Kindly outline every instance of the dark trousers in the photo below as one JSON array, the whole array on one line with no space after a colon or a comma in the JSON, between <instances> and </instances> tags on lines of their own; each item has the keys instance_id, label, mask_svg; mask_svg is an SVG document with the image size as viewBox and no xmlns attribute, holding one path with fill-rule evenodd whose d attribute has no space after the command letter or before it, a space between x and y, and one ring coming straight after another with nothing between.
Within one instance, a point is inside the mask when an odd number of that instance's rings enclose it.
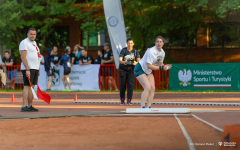
<instances>
[{"instance_id":1,"label":"dark trousers","mask_svg":"<svg viewBox=\"0 0 240 150\"><path fill-rule=\"evenodd\" d=\"M133 70L129 71L124 71L126 70L119 69L119 74L120 90L120 96L121 100L123 97L125 100L126 83L127 85L127 97L128 99L132 99L133 91L134 85L135 87L135 82L136 78L135 77L134 72Z\"/></svg>"}]
</instances>

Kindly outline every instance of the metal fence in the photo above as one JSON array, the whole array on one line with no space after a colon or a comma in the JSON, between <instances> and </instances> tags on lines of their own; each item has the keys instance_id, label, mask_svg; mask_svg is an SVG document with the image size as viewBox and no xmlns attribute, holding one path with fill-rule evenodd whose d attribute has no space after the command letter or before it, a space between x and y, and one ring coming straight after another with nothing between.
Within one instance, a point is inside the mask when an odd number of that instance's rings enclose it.
<instances>
[{"instance_id":1,"label":"metal fence","mask_svg":"<svg viewBox=\"0 0 240 150\"><path fill-rule=\"evenodd\" d=\"M5 86L2 82L2 78L5 78L2 76L0 76L0 86L1 84L0 88L3 89L7 90L8 89L22 89L23 87L23 80L22 73L20 69L20 65L14 65L10 66L4 67L2 69L5 75L6 79L6 83Z\"/></svg>"},{"instance_id":2,"label":"metal fence","mask_svg":"<svg viewBox=\"0 0 240 150\"><path fill-rule=\"evenodd\" d=\"M104 90L115 90L115 88L119 89L119 72L117 68L116 70L115 64L108 64L106 65L101 65L99 71L99 87L101 91ZM23 82L22 73L20 69L20 65L14 65L4 69L4 72L6 76L6 85L3 85L1 81L1 75L0 77L0 81L1 85L0 88L3 89L7 90L8 89L22 89L23 87ZM163 71L157 70L159 71L154 71L155 85L155 89L158 90L163 90L168 89L169 81L169 71ZM136 90L141 90L143 89L139 82L138 82L136 78L135 89ZM116 87L114 87L114 84L116 84ZM11 85L12 83L12 87Z\"/></svg>"},{"instance_id":3,"label":"metal fence","mask_svg":"<svg viewBox=\"0 0 240 150\"><path fill-rule=\"evenodd\" d=\"M114 89L113 87L109 87L108 81L109 83L109 77L113 79L115 82L117 86L118 89L119 87L119 72L117 68L116 70L115 64L107 64L105 65L101 65L99 72L99 84L100 90L105 90ZM155 80L155 89L157 90L161 90L168 89L169 81L169 71L164 71L158 70L153 72ZM141 90L143 89L139 82L138 82L136 78L135 86L135 90ZM102 84L101 82L102 79Z\"/></svg>"}]
</instances>

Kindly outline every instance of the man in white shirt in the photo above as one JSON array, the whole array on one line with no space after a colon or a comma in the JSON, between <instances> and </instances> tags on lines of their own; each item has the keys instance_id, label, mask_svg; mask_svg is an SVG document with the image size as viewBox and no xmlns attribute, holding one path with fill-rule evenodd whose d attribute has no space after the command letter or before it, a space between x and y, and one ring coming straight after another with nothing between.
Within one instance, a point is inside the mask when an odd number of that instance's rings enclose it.
<instances>
[{"instance_id":1,"label":"man in white shirt","mask_svg":"<svg viewBox=\"0 0 240 150\"><path fill-rule=\"evenodd\" d=\"M23 40L22 40L19 46L19 50L21 55L22 62L21 64L21 68L23 75L24 88L23 91L23 105L21 109L22 112L27 112L38 111L38 109L37 109L32 106L33 96L30 85L34 88L34 87L37 83L38 79L38 77L40 74L40 66L41 56L40 51L35 41L36 37L36 29L34 28L30 28L28 31L27 36L28 37ZM29 82L30 80L31 84Z\"/></svg>"}]
</instances>

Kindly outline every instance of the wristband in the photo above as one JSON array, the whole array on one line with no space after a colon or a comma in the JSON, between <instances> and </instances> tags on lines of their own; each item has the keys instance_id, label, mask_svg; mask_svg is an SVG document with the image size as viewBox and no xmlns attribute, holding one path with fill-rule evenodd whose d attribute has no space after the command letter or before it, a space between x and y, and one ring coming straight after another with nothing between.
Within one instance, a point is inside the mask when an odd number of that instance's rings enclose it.
<instances>
[{"instance_id":1,"label":"wristband","mask_svg":"<svg viewBox=\"0 0 240 150\"><path fill-rule=\"evenodd\" d=\"M30 71L30 69L29 69L25 71Z\"/></svg>"},{"instance_id":2,"label":"wristband","mask_svg":"<svg viewBox=\"0 0 240 150\"><path fill-rule=\"evenodd\" d=\"M164 66L159 66L159 70L163 70L164 68Z\"/></svg>"}]
</instances>

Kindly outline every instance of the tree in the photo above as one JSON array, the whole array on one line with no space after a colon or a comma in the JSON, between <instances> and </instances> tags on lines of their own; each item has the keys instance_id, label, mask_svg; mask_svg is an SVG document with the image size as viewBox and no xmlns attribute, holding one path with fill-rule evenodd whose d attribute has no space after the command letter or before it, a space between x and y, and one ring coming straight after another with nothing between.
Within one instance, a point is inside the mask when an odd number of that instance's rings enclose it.
<instances>
[{"instance_id":1,"label":"tree","mask_svg":"<svg viewBox=\"0 0 240 150\"><path fill-rule=\"evenodd\" d=\"M226 43L229 41L230 41L233 43L239 43L240 45L240 34L236 32L238 29L239 24L234 23L236 22L232 22L229 20L229 16L232 15L239 13L240 7L240 1L236 0L226 1L228 0L221 0L223 1L217 2L218 6L216 9L216 13L217 17L215 17L215 28L218 29L215 33L221 43L222 51L221 63L222 62L224 62L224 58L225 44ZM231 62L231 59L230 60Z\"/></svg>"},{"instance_id":2,"label":"tree","mask_svg":"<svg viewBox=\"0 0 240 150\"><path fill-rule=\"evenodd\" d=\"M186 48L186 62L188 62L189 53L192 49L194 39L196 39L198 29L201 23L203 23L203 14L201 13L202 9L200 8L196 11L192 11L190 7L193 1L189 0L181 1L183 0L151 0L145 1L143 0L139 1L129 0L124 0L125 16L126 25L133 34L132 35L138 45L142 50L146 50L146 48L152 46L155 36L161 35L168 38L170 48L176 44L175 41L178 39L184 39L182 43Z\"/></svg>"},{"instance_id":3,"label":"tree","mask_svg":"<svg viewBox=\"0 0 240 150\"><path fill-rule=\"evenodd\" d=\"M80 20L82 21L81 28L83 30L87 37L87 50L89 46L89 35L98 33L100 31L107 31L107 27L105 21L105 17L103 13L103 4L102 0L86 0L86 4L84 5L80 5L80 10L84 13L76 14L72 14L72 16L74 16L76 20Z\"/></svg>"},{"instance_id":4,"label":"tree","mask_svg":"<svg viewBox=\"0 0 240 150\"><path fill-rule=\"evenodd\" d=\"M194 11L197 7L204 7L207 15L205 16L206 20L205 21L207 24L210 31L210 35L212 38L211 42L210 40L210 45L212 45L215 43L220 43L221 47L221 62L224 62L224 58L225 44L231 41L231 43L240 43L240 34L237 32L239 27L239 22L238 25L235 21L231 21L229 18L230 16L239 15L240 9L240 1L238 0L230 0L232 1L226 0L213 0L209 1L205 0L199 0L195 1L194 5L191 6Z\"/></svg>"},{"instance_id":5,"label":"tree","mask_svg":"<svg viewBox=\"0 0 240 150\"><path fill-rule=\"evenodd\" d=\"M205 28L206 30L215 23L217 23L216 30L216 35L222 43L222 56L224 59L224 47L227 37L229 37L239 43L239 36L234 31L236 27L229 23L229 15L239 14L240 6L240 1L238 0L184 0L121 0L123 7L124 16L127 34L135 39L135 45L142 53L148 48L154 44L154 40L156 36L161 35L168 39L168 46L171 50L172 46L180 45L185 47L185 53L186 63L191 62L193 57L189 60L190 55L196 39L199 28ZM86 0L86 3L76 4L76 0L22 0L21 2L17 0L1 0L0 5L0 44L15 51L15 55L19 54L17 49L19 43L26 35L26 30L30 27L37 27L41 38L39 40L42 50L46 44L46 39L53 29L52 26L61 21L62 18L73 17L78 21L82 21L81 29L89 34L98 32L107 29L104 15L103 14L103 7L102 0Z\"/></svg>"},{"instance_id":6,"label":"tree","mask_svg":"<svg viewBox=\"0 0 240 150\"><path fill-rule=\"evenodd\" d=\"M81 13L78 6L74 6L76 0L67 0L63 2L59 0L24 0L20 1L16 0L1 0L0 5L0 44L5 46L9 49L13 50L15 56L19 56L18 47L21 40L26 37L27 30L31 27L36 27L37 29L38 37L42 37L38 41L42 51L45 49L46 39L52 30L52 26L61 21L60 17L61 18L65 18L71 16L68 14L77 14L74 12Z\"/></svg>"}]
</instances>

